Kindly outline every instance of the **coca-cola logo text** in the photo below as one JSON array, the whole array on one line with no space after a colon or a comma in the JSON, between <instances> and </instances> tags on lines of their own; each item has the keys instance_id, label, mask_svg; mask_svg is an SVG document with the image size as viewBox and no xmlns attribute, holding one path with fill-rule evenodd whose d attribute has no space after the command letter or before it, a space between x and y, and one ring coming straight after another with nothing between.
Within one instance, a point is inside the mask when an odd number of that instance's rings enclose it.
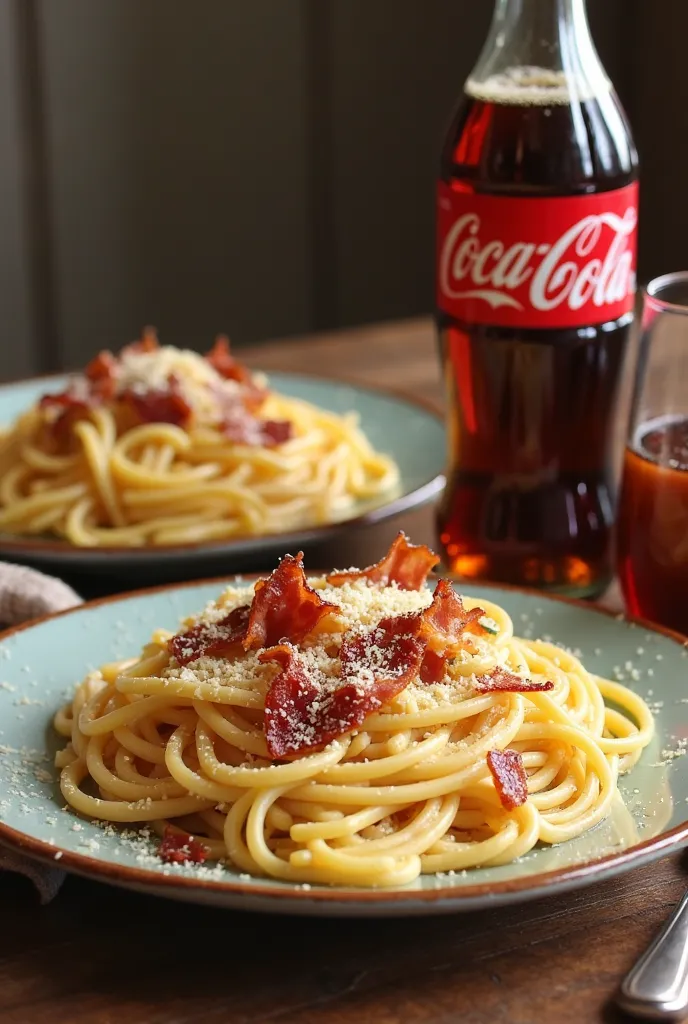
<instances>
[{"instance_id":1,"label":"coca-cola logo text","mask_svg":"<svg viewBox=\"0 0 688 1024\"><path fill-rule=\"evenodd\" d=\"M635 245L637 222L637 185L598 195L536 200L453 193L448 187L441 184L439 202L438 294L441 307L460 316L470 302L470 311L485 310L482 321L500 311L507 322L520 322L525 317L532 325L542 318L547 327L555 316L562 324L617 316L631 307L635 290Z\"/></svg>"}]
</instances>

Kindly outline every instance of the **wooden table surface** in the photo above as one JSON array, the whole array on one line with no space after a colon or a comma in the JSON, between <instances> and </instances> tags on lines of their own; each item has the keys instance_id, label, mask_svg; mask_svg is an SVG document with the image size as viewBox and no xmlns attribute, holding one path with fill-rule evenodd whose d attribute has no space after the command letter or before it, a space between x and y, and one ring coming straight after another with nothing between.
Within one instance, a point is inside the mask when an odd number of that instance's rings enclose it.
<instances>
[{"instance_id":1,"label":"wooden table surface","mask_svg":"<svg viewBox=\"0 0 688 1024\"><path fill-rule=\"evenodd\" d=\"M177 904L70 877L53 903L41 908L30 883L13 875L0 875L0 1023L5 1024L184 1024L269 1022L309 1024L451 1024L592 1024L625 1020L611 1005L616 985L679 899L686 884L681 857L677 855L576 893L480 913L403 921L354 921L258 916ZM342 375L406 390L439 403L441 392L432 331L427 321L414 321L268 345L248 353L249 362L266 367ZM338 544L337 563L366 562L400 525L396 523L350 537L350 558ZM434 540L431 511L405 516L401 522L416 542Z\"/></svg>"}]
</instances>

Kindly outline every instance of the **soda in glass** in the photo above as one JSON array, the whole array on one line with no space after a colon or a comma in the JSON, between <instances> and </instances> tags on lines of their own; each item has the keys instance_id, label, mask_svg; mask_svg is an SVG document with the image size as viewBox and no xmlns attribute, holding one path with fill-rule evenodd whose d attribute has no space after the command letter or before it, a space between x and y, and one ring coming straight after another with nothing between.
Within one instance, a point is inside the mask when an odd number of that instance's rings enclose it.
<instances>
[{"instance_id":1,"label":"soda in glass","mask_svg":"<svg viewBox=\"0 0 688 1024\"><path fill-rule=\"evenodd\" d=\"M627 606L630 613L688 634L688 272L664 275L650 283L645 294L638 369L625 457L619 512L618 539L618 569Z\"/></svg>"}]
</instances>

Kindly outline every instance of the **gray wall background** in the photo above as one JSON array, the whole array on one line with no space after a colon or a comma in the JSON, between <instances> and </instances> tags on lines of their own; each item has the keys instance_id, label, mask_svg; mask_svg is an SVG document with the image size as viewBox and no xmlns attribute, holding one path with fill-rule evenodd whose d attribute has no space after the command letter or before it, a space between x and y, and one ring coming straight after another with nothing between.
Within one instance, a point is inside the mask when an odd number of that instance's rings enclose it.
<instances>
[{"instance_id":1,"label":"gray wall background","mask_svg":"<svg viewBox=\"0 0 688 1024\"><path fill-rule=\"evenodd\" d=\"M433 291L433 185L439 147L448 115L486 34L492 0L0 0L0 306L5 319L0 340L1 378L78 365L103 345L118 346L151 322L165 341L203 346L219 331L228 331L236 344L430 311ZM643 159L641 274L646 276L684 266L688 231L684 201L687 5L681 0L588 0L597 46L629 112Z\"/></svg>"}]
</instances>

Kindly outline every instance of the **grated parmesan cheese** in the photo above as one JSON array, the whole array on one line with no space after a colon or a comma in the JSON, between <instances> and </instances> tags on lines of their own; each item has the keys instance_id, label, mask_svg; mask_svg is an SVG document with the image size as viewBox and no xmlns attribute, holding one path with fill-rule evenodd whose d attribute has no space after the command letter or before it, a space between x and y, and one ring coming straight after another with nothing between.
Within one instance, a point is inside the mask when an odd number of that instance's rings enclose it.
<instances>
[{"instance_id":1,"label":"grated parmesan cheese","mask_svg":"<svg viewBox=\"0 0 688 1024\"><path fill-rule=\"evenodd\" d=\"M223 378L204 357L192 350L176 348L172 346L162 346L152 351L140 351L125 348L120 353L113 371L116 396L127 390L143 395L152 390L167 391L170 376L175 376L183 397L193 411L197 422L201 424L216 424L223 419L221 397L238 399L242 392L242 387L238 382ZM71 389L76 398L86 397L88 393L88 383L82 374L72 379ZM258 387L266 384L263 375L255 374L254 379Z\"/></svg>"}]
</instances>

